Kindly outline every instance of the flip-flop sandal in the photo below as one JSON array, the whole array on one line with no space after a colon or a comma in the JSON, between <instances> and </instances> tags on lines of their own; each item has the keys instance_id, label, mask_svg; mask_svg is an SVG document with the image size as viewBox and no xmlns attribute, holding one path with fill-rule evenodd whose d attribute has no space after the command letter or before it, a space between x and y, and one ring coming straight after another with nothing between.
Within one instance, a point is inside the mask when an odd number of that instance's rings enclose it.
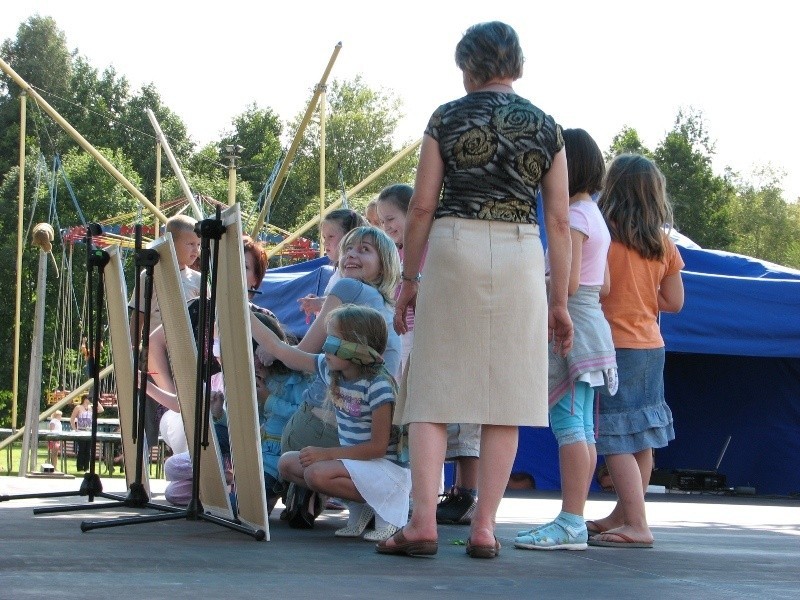
<instances>
[{"instance_id":1,"label":"flip-flop sandal","mask_svg":"<svg viewBox=\"0 0 800 600\"><path fill-rule=\"evenodd\" d=\"M597 535L589 539L588 545L592 546L601 547L628 548L653 548L654 544L653 542L647 542L637 541L622 533L612 532L606 532ZM617 541L597 539L601 536L615 536L624 541Z\"/></svg>"},{"instance_id":2,"label":"flip-flop sandal","mask_svg":"<svg viewBox=\"0 0 800 600\"><path fill-rule=\"evenodd\" d=\"M470 539L467 540L466 549L466 553L472 558L494 558L499 556L501 545L495 536L495 543L492 545L473 545Z\"/></svg>"},{"instance_id":3,"label":"flip-flop sandal","mask_svg":"<svg viewBox=\"0 0 800 600\"><path fill-rule=\"evenodd\" d=\"M585 522L588 534L590 536L599 534L604 533L604 530L598 525L596 521L590 520L586 520Z\"/></svg>"},{"instance_id":4,"label":"flip-flop sandal","mask_svg":"<svg viewBox=\"0 0 800 600\"><path fill-rule=\"evenodd\" d=\"M376 544L376 552L387 555L424 556L434 556L438 551L438 540L427 540L409 541L404 535L402 528L391 537ZM394 540L394 546L389 546L385 543L390 539Z\"/></svg>"}]
</instances>

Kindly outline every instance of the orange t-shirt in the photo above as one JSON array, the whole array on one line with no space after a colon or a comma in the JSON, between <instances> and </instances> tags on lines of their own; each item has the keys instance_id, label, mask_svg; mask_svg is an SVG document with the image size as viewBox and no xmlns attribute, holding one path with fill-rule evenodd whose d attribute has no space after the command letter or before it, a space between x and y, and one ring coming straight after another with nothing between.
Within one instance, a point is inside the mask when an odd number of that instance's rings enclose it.
<instances>
[{"instance_id":1,"label":"orange t-shirt","mask_svg":"<svg viewBox=\"0 0 800 600\"><path fill-rule=\"evenodd\" d=\"M660 261L644 259L637 251L628 248L616 241L612 241L608 255L608 261L611 285L609 294L601 300L603 312L610 325L615 348L649 349L663 347L664 343L657 320L658 314L658 293L661 282L665 277L677 273L684 267L684 263L674 243L667 238L667 247L664 259Z\"/></svg>"}]
</instances>

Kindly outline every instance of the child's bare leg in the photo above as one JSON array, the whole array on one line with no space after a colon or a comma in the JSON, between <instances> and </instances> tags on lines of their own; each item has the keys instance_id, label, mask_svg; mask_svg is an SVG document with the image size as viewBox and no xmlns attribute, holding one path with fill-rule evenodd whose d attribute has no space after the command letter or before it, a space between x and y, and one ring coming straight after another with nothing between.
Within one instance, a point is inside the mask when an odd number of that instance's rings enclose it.
<instances>
[{"instance_id":1,"label":"child's bare leg","mask_svg":"<svg viewBox=\"0 0 800 600\"><path fill-rule=\"evenodd\" d=\"M562 496L562 511L577 515L583 515L588 491L587 483L591 478L592 467L591 462L592 458L588 446L584 441L572 444L567 444L559 448L559 457L561 474Z\"/></svg>"},{"instance_id":2,"label":"child's bare leg","mask_svg":"<svg viewBox=\"0 0 800 600\"><path fill-rule=\"evenodd\" d=\"M632 454L607 455L606 460L618 498L617 504L609 518L622 519L622 523L608 530L611 533L621 533L636 541L652 542L653 537L647 522L646 517L644 493L649 480L652 469L652 449L648 449ZM612 536L608 536L608 541L618 541ZM601 539L605 539L601 533Z\"/></svg>"},{"instance_id":3,"label":"child's bare leg","mask_svg":"<svg viewBox=\"0 0 800 600\"><path fill-rule=\"evenodd\" d=\"M314 463L305 469L303 485L317 492L330 496L363 503L365 501L358 491L353 482L348 471L340 460L328 460Z\"/></svg>"},{"instance_id":4,"label":"child's bare leg","mask_svg":"<svg viewBox=\"0 0 800 600\"><path fill-rule=\"evenodd\" d=\"M299 452L295 451L291 451L283 454L278 461L278 469L280 476L283 480L292 482L305 487L304 468L300 463L299 458Z\"/></svg>"}]
</instances>

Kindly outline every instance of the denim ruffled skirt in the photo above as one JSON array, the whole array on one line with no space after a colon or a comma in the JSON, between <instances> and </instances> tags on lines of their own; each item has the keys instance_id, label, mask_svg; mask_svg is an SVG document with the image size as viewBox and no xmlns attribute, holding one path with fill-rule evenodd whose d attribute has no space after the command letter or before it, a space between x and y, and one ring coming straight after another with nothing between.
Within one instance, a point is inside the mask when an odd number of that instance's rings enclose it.
<instances>
[{"instance_id":1,"label":"denim ruffled skirt","mask_svg":"<svg viewBox=\"0 0 800 600\"><path fill-rule=\"evenodd\" d=\"M675 437L671 410L664 399L664 369L665 351L663 347L654 349L616 349L616 356L619 380L618 391L613 397L600 393L596 448L598 454L631 454L650 448L663 448Z\"/></svg>"}]
</instances>

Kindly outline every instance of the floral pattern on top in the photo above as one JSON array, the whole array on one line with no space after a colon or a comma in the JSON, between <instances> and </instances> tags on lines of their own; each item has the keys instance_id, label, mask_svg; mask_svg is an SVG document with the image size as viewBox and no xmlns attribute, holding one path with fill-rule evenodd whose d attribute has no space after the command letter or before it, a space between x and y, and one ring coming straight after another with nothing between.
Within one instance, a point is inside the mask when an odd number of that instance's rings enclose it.
<instances>
[{"instance_id":1,"label":"floral pattern on top","mask_svg":"<svg viewBox=\"0 0 800 600\"><path fill-rule=\"evenodd\" d=\"M536 210L537 194L542 179L552 165L553 158L563 147L562 130L555 120L515 93L475 92L441 106L431 116L425 133L437 141L445 168L442 194L435 214L436 218L451 216L462 218L537 224Z\"/></svg>"}]
</instances>

